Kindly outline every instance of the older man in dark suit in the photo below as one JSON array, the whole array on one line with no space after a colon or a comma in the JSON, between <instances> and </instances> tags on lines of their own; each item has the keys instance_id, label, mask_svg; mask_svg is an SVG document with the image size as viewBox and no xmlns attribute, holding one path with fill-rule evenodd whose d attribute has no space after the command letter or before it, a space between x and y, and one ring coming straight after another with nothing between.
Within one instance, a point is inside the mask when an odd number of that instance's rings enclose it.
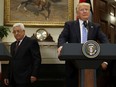
<instances>
[{"instance_id":1,"label":"older man in dark suit","mask_svg":"<svg viewBox=\"0 0 116 87\"><path fill-rule=\"evenodd\" d=\"M93 23L88 20L90 15L90 4L86 3L79 3L77 6L77 18L79 18L75 21L69 21L65 23L64 28L60 35L59 34L58 43L58 55L60 55L61 50L64 43L84 43L88 40L93 40L98 41L99 39L99 42L103 43L107 43L108 41L108 40L104 33L101 31L100 26L101 25ZM78 78L77 80L78 74L77 76L78 68L77 70L72 61L66 61L66 73L67 81L66 79L67 84L66 82L66 87L77 87L78 83ZM106 62L102 64L102 67L105 68L107 67ZM84 26L85 28L85 30L86 34L84 34L82 29L83 29Z\"/></svg>"},{"instance_id":2,"label":"older man in dark suit","mask_svg":"<svg viewBox=\"0 0 116 87\"><path fill-rule=\"evenodd\" d=\"M11 87L31 87L31 83L35 82L37 80L40 66L41 62L40 48L37 41L30 38L25 35L25 28L23 24L21 23L17 23L13 25L13 32L14 36L16 39L16 41L11 44L11 52L12 58L9 63L9 65L8 74L4 80L4 83L7 85L11 85Z\"/></svg>"}]
</instances>

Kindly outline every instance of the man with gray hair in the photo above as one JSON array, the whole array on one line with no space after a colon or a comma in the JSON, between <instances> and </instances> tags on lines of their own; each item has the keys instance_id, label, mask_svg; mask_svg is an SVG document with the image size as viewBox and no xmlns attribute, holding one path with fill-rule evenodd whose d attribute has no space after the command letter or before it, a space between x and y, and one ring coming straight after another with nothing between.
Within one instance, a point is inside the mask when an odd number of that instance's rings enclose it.
<instances>
[{"instance_id":1,"label":"man with gray hair","mask_svg":"<svg viewBox=\"0 0 116 87\"><path fill-rule=\"evenodd\" d=\"M38 77L39 70L41 62L41 58L40 49L39 45L37 41L26 36L25 33L25 28L23 24L21 23L15 23L13 26L13 34L16 40L16 41L11 44L10 50L12 57L10 61L9 62L8 71L6 72L8 72L4 80L5 85L8 85L12 87L31 87L32 83L36 81L37 81Z\"/></svg>"}]
</instances>

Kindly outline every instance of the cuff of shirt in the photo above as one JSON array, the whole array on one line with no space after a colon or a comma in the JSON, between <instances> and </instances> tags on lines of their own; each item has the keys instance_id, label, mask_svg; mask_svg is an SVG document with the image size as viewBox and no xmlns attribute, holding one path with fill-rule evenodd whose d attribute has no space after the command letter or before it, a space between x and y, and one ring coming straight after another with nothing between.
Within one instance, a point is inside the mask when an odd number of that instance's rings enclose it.
<instances>
[{"instance_id":1,"label":"cuff of shirt","mask_svg":"<svg viewBox=\"0 0 116 87\"><path fill-rule=\"evenodd\" d=\"M107 66L108 64L108 62L102 62L105 63Z\"/></svg>"}]
</instances>

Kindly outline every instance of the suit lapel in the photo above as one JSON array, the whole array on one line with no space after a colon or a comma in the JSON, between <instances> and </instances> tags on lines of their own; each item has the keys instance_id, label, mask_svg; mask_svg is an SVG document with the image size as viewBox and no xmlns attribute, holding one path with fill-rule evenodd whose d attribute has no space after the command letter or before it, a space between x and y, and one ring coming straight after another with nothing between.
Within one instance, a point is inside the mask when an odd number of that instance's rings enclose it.
<instances>
[{"instance_id":1,"label":"suit lapel","mask_svg":"<svg viewBox=\"0 0 116 87\"><path fill-rule=\"evenodd\" d=\"M91 39L93 30L94 30L94 27L92 23L90 22L88 22L88 40Z\"/></svg>"},{"instance_id":2,"label":"suit lapel","mask_svg":"<svg viewBox=\"0 0 116 87\"><path fill-rule=\"evenodd\" d=\"M77 40L79 40L79 43L81 41L80 34L80 27L78 19L75 23L74 29L75 27L74 31L75 29L74 33L76 34Z\"/></svg>"},{"instance_id":3,"label":"suit lapel","mask_svg":"<svg viewBox=\"0 0 116 87\"><path fill-rule=\"evenodd\" d=\"M26 36L25 36L18 48L16 53L14 54L17 55L17 53L23 48L21 47L25 47L23 45L26 39Z\"/></svg>"},{"instance_id":4,"label":"suit lapel","mask_svg":"<svg viewBox=\"0 0 116 87\"><path fill-rule=\"evenodd\" d=\"M16 55L15 54L16 42L14 42L12 46L11 51L12 56Z\"/></svg>"}]
</instances>

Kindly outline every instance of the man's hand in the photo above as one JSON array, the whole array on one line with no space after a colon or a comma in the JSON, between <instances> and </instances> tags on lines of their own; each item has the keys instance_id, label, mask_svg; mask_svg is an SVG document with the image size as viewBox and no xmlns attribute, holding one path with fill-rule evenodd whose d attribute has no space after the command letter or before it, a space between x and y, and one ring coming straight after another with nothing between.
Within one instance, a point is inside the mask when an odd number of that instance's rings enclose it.
<instances>
[{"instance_id":1,"label":"man's hand","mask_svg":"<svg viewBox=\"0 0 116 87\"><path fill-rule=\"evenodd\" d=\"M108 63L107 62L103 62L101 65L102 69L105 70L107 69Z\"/></svg>"},{"instance_id":2,"label":"man's hand","mask_svg":"<svg viewBox=\"0 0 116 87\"><path fill-rule=\"evenodd\" d=\"M36 81L37 81L37 77L33 76L30 77L31 83L32 83Z\"/></svg>"},{"instance_id":3,"label":"man's hand","mask_svg":"<svg viewBox=\"0 0 116 87\"><path fill-rule=\"evenodd\" d=\"M5 85L9 85L9 80L8 79L4 79L4 83Z\"/></svg>"},{"instance_id":4,"label":"man's hand","mask_svg":"<svg viewBox=\"0 0 116 87\"><path fill-rule=\"evenodd\" d=\"M58 52L58 56L60 56L60 52L61 52L63 46L60 46L57 51Z\"/></svg>"}]
</instances>

